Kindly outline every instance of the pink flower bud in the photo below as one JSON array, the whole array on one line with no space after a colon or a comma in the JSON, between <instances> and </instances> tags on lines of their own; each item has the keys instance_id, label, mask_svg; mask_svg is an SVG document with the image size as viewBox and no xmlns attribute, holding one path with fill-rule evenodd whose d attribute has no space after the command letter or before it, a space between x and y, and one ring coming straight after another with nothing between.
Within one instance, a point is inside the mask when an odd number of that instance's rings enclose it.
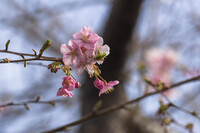
<instances>
[{"instance_id":1,"label":"pink flower bud","mask_svg":"<svg viewBox=\"0 0 200 133\"><path fill-rule=\"evenodd\" d=\"M94 86L99 89L101 89L105 86L104 85L103 81L102 81L98 79L97 78L94 82Z\"/></svg>"},{"instance_id":2,"label":"pink flower bud","mask_svg":"<svg viewBox=\"0 0 200 133\"><path fill-rule=\"evenodd\" d=\"M76 82L73 78L67 76L63 78L63 80L62 84L63 88L68 89L66 90L70 91L74 90Z\"/></svg>"},{"instance_id":3,"label":"pink flower bud","mask_svg":"<svg viewBox=\"0 0 200 133\"><path fill-rule=\"evenodd\" d=\"M75 88L79 88L81 85L78 81L77 83L76 81Z\"/></svg>"}]
</instances>

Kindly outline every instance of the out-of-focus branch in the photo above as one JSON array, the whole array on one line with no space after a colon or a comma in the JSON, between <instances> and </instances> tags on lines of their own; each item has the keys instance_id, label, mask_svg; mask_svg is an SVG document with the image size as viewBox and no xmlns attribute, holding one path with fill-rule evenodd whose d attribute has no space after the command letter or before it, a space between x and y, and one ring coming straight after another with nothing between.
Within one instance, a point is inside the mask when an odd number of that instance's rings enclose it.
<instances>
[{"instance_id":1,"label":"out-of-focus branch","mask_svg":"<svg viewBox=\"0 0 200 133\"><path fill-rule=\"evenodd\" d=\"M176 105L163 93L160 94L167 100L168 104L169 107L173 107L183 112L191 115L199 119L200 121L200 117L197 113L197 112L194 111L192 112L181 107ZM153 82L149 82L148 84L149 84L153 87L155 88L157 86L151 83Z\"/></svg>"},{"instance_id":2,"label":"out-of-focus branch","mask_svg":"<svg viewBox=\"0 0 200 133\"><path fill-rule=\"evenodd\" d=\"M198 116L197 112L194 111L194 112L189 111L181 107L176 105L171 102L170 101L169 106L170 106L175 108L181 111L191 115L199 119L200 121L200 116Z\"/></svg>"},{"instance_id":3,"label":"out-of-focus branch","mask_svg":"<svg viewBox=\"0 0 200 133\"><path fill-rule=\"evenodd\" d=\"M0 105L0 109L1 108L12 106L23 106L28 110L30 110L30 106L29 108L28 104L49 104L53 106L55 106L57 101L58 102L61 100L56 100L44 101L40 101L41 97L42 96L38 96L35 100L31 100L23 102L17 102L19 103L15 102L12 102Z\"/></svg>"},{"instance_id":4,"label":"out-of-focus branch","mask_svg":"<svg viewBox=\"0 0 200 133\"><path fill-rule=\"evenodd\" d=\"M192 128L193 128L193 125L190 125L191 123L188 123L187 125L184 125L180 123L179 121L176 120L168 111L167 114L170 117L170 123L172 123L175 124L176 126L178 126L189 131L190 133L193 133ZM190 126L189 125L190 125Z\"/></svg>"},{"instance_id":5,"label":"out-of-focus branch","mask_svg":"<svg viewBox=\"0 0 200 133\"><path fill-rule=\"evenodd\" d=\"M168 87L166 86L161 90L159 90L155 92L149 93L135 99L128 101L124 103L109 107L110 108L106 108L95 112L92 112L84 116L80 119L78 120L63 126L47 131L42 132L45 133L49 133L53 132L62 131L66 130L73 126L77 125L83 122L93 118L97 116L99 116L105 114L110 113L114 111L118 110L125 107L127 105L135 103L140 101L150 96L158 94L164 92L168 90L182 85L187 83L195 81L200 80L200 75L195 77L194 77L187 80L182 81L172 85Z\"/></svg>"}]
</instances>

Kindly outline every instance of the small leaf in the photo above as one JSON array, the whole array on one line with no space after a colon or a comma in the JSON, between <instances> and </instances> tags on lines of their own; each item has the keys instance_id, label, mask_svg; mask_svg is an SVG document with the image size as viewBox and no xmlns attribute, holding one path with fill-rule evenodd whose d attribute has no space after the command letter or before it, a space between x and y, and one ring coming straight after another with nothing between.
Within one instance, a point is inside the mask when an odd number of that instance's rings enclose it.
<instances>
[{"instance_id":1,"label":"small leaf","mask_svg":"<svg viewBox=\"0 0 200 133\"><path fill-rule=\"evenodd\" d=\"M194 123L189 123L184 127L186 128L192 133L194 125L192 124Z\"/></svg>"},{"instance_id":2,"label":"small leaf","mask_svg":"<svg viewBox=\"0 0 200 133\"><path fill-rule=\"evenodd\" d=\"M157 112L158 115L162 115L166 114L166 112L170 106L169 104L161 104Z\"/></svg>"},{"instance_id":3,"label":"small leaf","mask_svg":"<svg viewBox=\"0 0 200 133\"><path fill-rule=\"evenodd\" d=\"M145 78L144 77L144 81L148 84L152 85L153 84L149 79Z\"/></svg>"},{"instance_id":4,"label":"small leaf","mask_svg":"<svg viewBox=\"0 0 200 133\"><path fill-rule=\"evenodd\" d=\"M2 59L5 61L3 62L10 63L10 60L7 58Z\"/></svg>"},{"instance_id":5,"label":"small leaf","mask_svg":"<svg viewBox=\"0 0 200 133\"><path fill-rule=\"evenodd\" d=\"M94 112L100 109L102 105L103 101L102 103L102 100L98 100L96 104L94 105L93 110Z\"/></svg>"},{"instance_id":6,"label":"small leaf","mask_svg":"<svg viewBox=\"0 0 200 133\"><path fill-rule=\"evenodd\" d=\"M171 124L172 120L173 119L167 118L163 118L161 124L163 125L167 125L167 126Z\"/></svg>"},{"instance_id":7,"label":"small leaf","mask_svg":"<svg viewBox=\"0 0 200 133\"><path fill-rule=\"evenodd\" d=\"M106 57L106 53L102 53L104 54L99 54L96 56L96 60L101 60Z\"/></svg>"}]
</instances>

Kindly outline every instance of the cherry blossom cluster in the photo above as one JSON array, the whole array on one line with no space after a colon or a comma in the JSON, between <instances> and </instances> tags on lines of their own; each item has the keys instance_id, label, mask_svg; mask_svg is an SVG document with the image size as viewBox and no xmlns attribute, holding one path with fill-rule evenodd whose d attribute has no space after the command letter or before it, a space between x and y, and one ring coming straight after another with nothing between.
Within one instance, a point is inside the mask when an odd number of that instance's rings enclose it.
<instances>
[{"instance_id":1,"label":"cherry blossom cluster","mask_svg":"<svg viewBox=\"0 0 200 133\"><path fill-rule=\"evenodd\" d=\"M74 34L73 37L75 39L70 39L68 43L69 44L62 44L60 49L63 56L63 64L64 62L63 70L66 74L66 77L63 78L62 87L58 90L57 95L58 96L67 96L72 97L73 95L71 91L75 88L76 88L80 87L80 83L76 81L76 79L72 76L70 72L71 68L70 65L73 65L76 70L77 74L77 75L81 75L84 70L87 71L90 76L91 77L95 76L96 80L94 82L94 86L100 90L99 95L99 96L104 93L108 93L113 90L113 86L118 84L120 82L118 81L111 81L107 83L100 75L101 72L96 64L102 64L105 58L109 55L110 51L110 49L108 45L103 45L103 38L99 36L95 33L92 31L91 27L87 26L84 26L81 30L81 31Z\"/></svg>"}]
</instances>

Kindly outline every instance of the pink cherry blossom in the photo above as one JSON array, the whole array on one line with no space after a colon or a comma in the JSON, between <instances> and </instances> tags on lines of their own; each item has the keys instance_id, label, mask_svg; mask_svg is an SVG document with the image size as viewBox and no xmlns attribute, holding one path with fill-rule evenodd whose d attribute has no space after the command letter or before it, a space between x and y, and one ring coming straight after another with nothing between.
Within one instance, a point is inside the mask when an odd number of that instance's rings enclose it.
<instances>
[{"instance_id":1,"label":"pink cherry blossom","mask_svg":"<svg viewBox=\"0 0 200 133\"><path fill-rule=\"evenodd\" d=\"M82 74L82 73L85 69L87 71L89 75L92 75L94 72L93 64L88 64L90 63L86 64L85 62L81 62L76 66L77 74L78 75Z\"/></svg>"},{"instance_id":2,"label":"pink cherry blossom","mask_svg":"<svg viewBox=\"0 0 200 133\"><path fill-rule=\"evenodd\" d=\"M99 40L95 43L95 53L96 57L101 56L103 54L105 54L105 56L109 55L110 51L110 49L108 45L103 45L103 40L100 36ZM97 61L98 64L102 64L104 62L100 60L101 61Z\"/></svg>"},{"instance_id":3,"label":"pink cherry blossom","mask_svg":"<svg viewBox=\"0 0 200 133\"><path fill-rule=\"evenodd\" d=\"M120 81L115 80L116 81L109 81L106 85L105 84L101 90L100 88L99 96L102 94L107 92L108 90L114 88L112 87L120 83L118 82Z\"/></svg>"},{"instance_id":4,"label":"pink cherry blossom","mask_svg":"<svg viewBox=\"0 0 200 133\"><path fill-rule=\"evenodd\" d=\"M91 27L87 26L84 26L81 30L81 31L74 34L73 36L77 43L82 47L84 47L88 49L94 49L94 44L99 40L99 36L95 33L92 31Z\"/></svg>"},{"instance_id":5,"label":"pink cherry blossom","mask_svg":"<svg viewBox=\"0 0 200 133\"><path fill-rule=\"evenodd\" d=\"M94 55L92 51L89 50L85 52L84 55L79 58L79 62L76 63L75 67L77 71L77 75L79 75L85 70L87 71L89 75L92 75L94 73L94 69L93 66L96 62L94 59Z\"/></svg>"},{"instance_id":6,"label":"pink cherry blossom","mask_svg":"<svg viewBox=\"0 0 200 133\"><path fill-rule=\"evenodd\" d=\"M96 43L99 38L99 36L95 33L92 31L91 27L87 26L84 26L81 30L81 31L76 33L73 35L74 39L79 40L81 40L88 43L94 43L92 44Z\"/></svg>"},{"instance_id":7,"label":"pink cherry blossom","mask_svg":"<svg viewBox=\"0 0 200 133\"><path fill-rule=\"evenodd\" d=\"M71 91L74 90L76 83L76 81L72 78L68 76L67 76L63 78L63 80L62 84L63 88L69 90L67 91Z\"/></svg>"},{"instance_id":8,"label":"pink cherry blossom","mask_svg":"<svg viewBox=\"0 0 200 133\"><path fill-rule=\"evenodd\" d=\"M68 44L69 45L63 44L62 44L60 49L62 54L63 54L63 61L65 65L67 65L76 64L76 63L79 59L79 57L83 55L82 52L82 51L79 46L79 44L78 46L74 40L70 40Z\"/></svg>"},{"instance_id":9,"label":"pink cherry blossom","mask_svg":"<svg viewBox=\"0 0 200 133\"><path fill-rule=\"evenodd\" d=\"M110 51L110 49L108 45L103 45L103 38L102 38L92 31L92 29L88 26L84 26L81 30L81 31L76 33L73 35L74 39L75 40L69 40L69 41L68 45L64 44L62 44L60 50L63 55L63 64L67 66L72 65L74 66L76 70L78 75L80 75L84 70L87 71L90 76L96 75L100 74L100 70L98 71L99 68L95 65L96 63L101 64L103 63L105 57L109 55ZM64 86L58 90L57 95L58 96L67 96L72 97L73 94L70 92L76 88L80 87L80 83L76 81L76 80L68 76L63 78L62 86ZM120 82L118 81L111 81L107 83L105 83L102 81L98 79L97 78L94 82L94 86L100 89L99 96L104 93L108 92L112 90L113 86L118 84Z\"/></svg>"},{"instance_id":10,"label":"pink cherry blossom","mask_svg":"<svg viewBox=\"0 0 200 133\"><path fill-rule=\"evenodd\" d=\"M57 91L57 96L59 96L68 97L66 96L72 97L73 95L71 92L64 88L59 88L58 93Z\"/></svg>"},{"instance_id":11,"label":"pink cherry blossom","mask_svg":"<svg viewBox=\"0 0 200 133\"><path fill-rule=\"evenodd\" d=\"M94 86L99 89L103 89L104 85L104 82L102 80L96 79L94 82Z\"/></svg>"}]
</instances>

